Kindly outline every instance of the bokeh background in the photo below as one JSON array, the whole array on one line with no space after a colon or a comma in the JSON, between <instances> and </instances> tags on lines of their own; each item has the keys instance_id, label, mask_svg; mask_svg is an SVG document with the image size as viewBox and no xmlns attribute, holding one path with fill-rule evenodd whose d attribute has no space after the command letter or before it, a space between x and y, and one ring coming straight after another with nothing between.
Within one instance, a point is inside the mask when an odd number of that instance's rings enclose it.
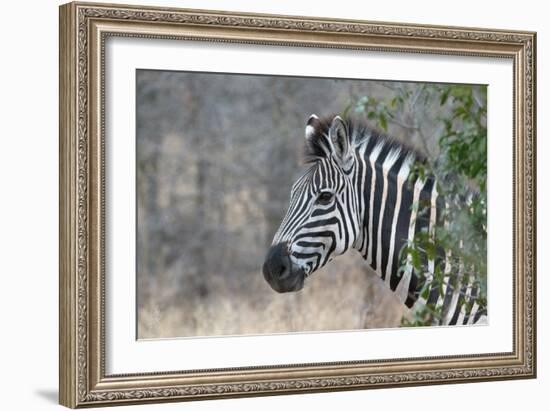
<instances>
[{"instance_id":1,"label":"bokeh background","mask_svg":"<svg viewBox=\"0 0 550 411\"><path fill-rule=\"evenodd\" d=\"M433 160L440 156L439 136L446 130L441 118L449 115L454 108L442 100L441 93L429 93L426 84L354 80L137 70L137 294L138 337L147 338L249 334L393 327L402 325L411 314L367 267L357 252L351 251L335 260L309 278L303 290L297 293L277 294L265 282L261 270L265 254L286 210L292 182L304 171L301 160L305 122L310 114L354 114L413 146ZM486 101L485 86L467 86L474 97Z\"/></svg>"}]
</instances>

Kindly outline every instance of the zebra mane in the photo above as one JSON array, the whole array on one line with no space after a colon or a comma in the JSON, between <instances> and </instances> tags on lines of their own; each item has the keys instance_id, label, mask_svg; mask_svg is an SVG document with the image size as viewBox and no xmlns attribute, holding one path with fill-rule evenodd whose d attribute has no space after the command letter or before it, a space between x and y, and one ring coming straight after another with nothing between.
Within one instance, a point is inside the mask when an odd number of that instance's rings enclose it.
<instances>
[{"instance_id":1,"label":"zebra mane","mask_svg":"<svg viewBox=\"0 0 550 411\"><path fill-rule=\"evenodd\" d=\"M350 146L353 149L368 141L367 156L374 148L383 149L400 156L410 156L421 162L425 162L425 156L409 146L383 133L368 125L363 121L347 117L345 121L348 131L348 135ZM306 140L303 157L305 165L312 165L321 160L326 158L332 153L333 147L329 141L329 130L332 122L336 115L324 116L318 119L318 126L314 129L312 134Z\"/></svg>"}]
</instances>

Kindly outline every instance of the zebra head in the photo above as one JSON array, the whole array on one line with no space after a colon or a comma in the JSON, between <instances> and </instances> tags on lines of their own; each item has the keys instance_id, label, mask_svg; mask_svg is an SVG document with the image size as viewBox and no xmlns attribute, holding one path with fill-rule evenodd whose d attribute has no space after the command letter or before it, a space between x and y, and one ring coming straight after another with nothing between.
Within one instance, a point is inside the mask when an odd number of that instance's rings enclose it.
<instances>
[{"instance_id":1,"label":"zebra head","mask_svg":"<svg viewBox=\"0 0 550 411\"><path fill-rule=\"evenodd\" d=\"M353 182L356 156L348 126L344 120L338 116L325 120L313 115L308 120L305 130L307 161L311 167L292 185L288 210L274 238L263 266L264 277L274 290L280 292L298 291L303 287L305 278L323 266L335 257L344 253L355 244L360 233L360 219L358 210L356 186Z\"/></svg>"}]
</instances>

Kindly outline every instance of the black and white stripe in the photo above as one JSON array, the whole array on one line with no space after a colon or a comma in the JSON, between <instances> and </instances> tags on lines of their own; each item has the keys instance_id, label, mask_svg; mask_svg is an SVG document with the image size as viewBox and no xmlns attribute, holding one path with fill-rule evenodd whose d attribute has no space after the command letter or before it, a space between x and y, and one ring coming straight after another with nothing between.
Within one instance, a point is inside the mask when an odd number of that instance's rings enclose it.
<instances>
[{"instance_id":1,"label":"black and white stripe","mask_svg":"<svg viewBox=\"0 0 550 411\"><path fill-rule=\"evenodd\" d=\"M421 161L416 153L360 124L346 123L339 117L323 120L312 114L306 126L306 154L310 168L293 184L288 210L274 239L273 244L286 244L293 266L299 267L308 276L332 259L352 248L358 250L371 267L407 307L429 303L441 308L444 315L441 323L447 325L472 324L486 317L486 308L479 306L476 298L478 291L473 281L474 276L467 274L462 263L454 264L451 251L440 250L438 258L444 267L445 279L441 287L434 278L435 260L425 261L428 275L419 277L408 260L404 270L400 270L399 252L417 233L424 231L434 234L436 225L442 223L440 216L444 205L438 195L436 180L431 176L422 177L412 174L415 161ZM418 294L427 285L430 290L427 301ZM443 297L438 291L443 288ZM421 208L419 204L428 205Z\"/></svg>"}]
</instances>

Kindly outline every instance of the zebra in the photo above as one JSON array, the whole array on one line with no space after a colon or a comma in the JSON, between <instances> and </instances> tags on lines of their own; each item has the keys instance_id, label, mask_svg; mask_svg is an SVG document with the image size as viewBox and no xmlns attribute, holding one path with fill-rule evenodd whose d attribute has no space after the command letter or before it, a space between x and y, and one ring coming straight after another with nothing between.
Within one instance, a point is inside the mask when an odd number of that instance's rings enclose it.
<instances>
[{"instance_id":1,"label":"zebra","mask_svg":"<svg viewBox=\"0 0 550 411\"><path fill-rule=\"evenodd\" d=\"M314 114L309 117L305 129L305 162L309 167L292 185L288 209L274 237L263 265L264 278L274 290L281 293L301 290L307 277L336 257L352 249L359 251L366 262L410 310L415 304L428 304L441 310L442 316L434 321L434 325L469 325L486 321L487 309L477 298L479 289L472 276L463 274L463 264L451 264L452 251L439 250L438 257L443 264L447 280L441 284L433 278L435 260L426 261L428 275L419 276L408 260L400 268L399 251L421 230L433 231L436 225L442 223L438 217L445 206L443 198L438 195L435 176L415 174L414 164L423 160L421 155L360 122L336 116L321 118ZM426 212L419 213L419 202L427 203Z\"/></svg>"}]
</instances>

